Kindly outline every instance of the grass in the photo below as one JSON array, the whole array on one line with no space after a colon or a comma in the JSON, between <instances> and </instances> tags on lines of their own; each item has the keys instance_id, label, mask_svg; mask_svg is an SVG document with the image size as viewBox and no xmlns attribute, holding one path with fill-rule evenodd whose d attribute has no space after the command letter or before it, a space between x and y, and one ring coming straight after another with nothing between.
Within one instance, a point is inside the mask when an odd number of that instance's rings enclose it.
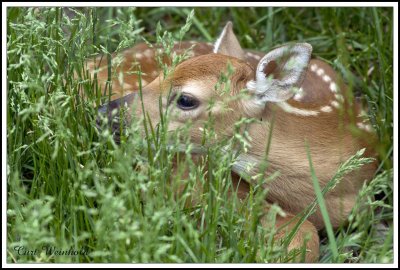
<instances>
[{"instance_id":1,"label":"grass","mask_svg":"<svg viewBox=\"0 0 400 270\"><path fill-rule=\"evenodd\" d=\"M295 255L285 252L285 243L273 243L274 228L259 227L259 219L267 218L272 225L280 209L274 205L266 217L262 216L260 205L266 193L257 184L243 203L226 193L232 188L229 174L235 154L222 151L223 147L235 145L246 146L247 137L237 136L207 149L203 162L195 163L189 159L179 159L176 167L171 166L176 157L190 157L190 146L183 152L178 152L179 137L186 138L184 129L170 136L165 132L168 118L157 129L148 122L148 141L141 136L139 121L133 121L120 145L116 145L108 131L100 132L95 128L96 106L105 102L95 78L90 78L84 65L86 59L103 52L110 61L110 53L121 50L145 39L152 43L158 42L155 22L160 21L163 29L168 31L172 41L182 38L182 29L191 10L186 8L161 7L157 8L7 8L7 258L8 262L215 262L287 262ZM389 8L195 8L195 14L184 40L214 41L227 20L232 20L239 40L244 48L267 51L274 46L290 41L306 41L313 45L314 56L328 61L363 99L369 110L368 116L379 137L380 166L374 179L361 190L354 210L349 217L349 225L334 231L328 229L328 239L321 233L321 262L393 263L393 10ZM364 161L356 154L321 191L316 191L316 200L304 214L303 220L318 206L323 206L322 195L339 180L341 175ZM41 251L43 246L66 250L71 248L80 252L80 256L59 256ZM15 251L19 247L27 247L26 254L20 255ZM173 191L183 183L185 187L179 196ZM211 174L204 175L202 168L206 163ZM194 207L189 204L191 200L197 201ZM211 128L207 136L214 136ZM73 79L76 72L80 79ZM112 90L110 84L105 93Z\"/></svg>"}]
</instances>

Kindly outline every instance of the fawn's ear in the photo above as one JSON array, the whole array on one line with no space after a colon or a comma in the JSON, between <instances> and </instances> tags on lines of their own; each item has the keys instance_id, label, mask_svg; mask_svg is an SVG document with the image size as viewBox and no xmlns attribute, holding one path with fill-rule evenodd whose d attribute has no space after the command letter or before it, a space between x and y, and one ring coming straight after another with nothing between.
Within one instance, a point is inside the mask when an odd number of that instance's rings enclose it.
<instances>
[{"instance_id":1,"label":"fawn's ear","mask_svg":"<svg viewBox=\"0 0 400 270\"><path fill-rule=\"evenodd\" d=\"M257 67L255 80L250 81L247 83L247 87L250 92L254 94L253 102L264 107L266 102L281 102L290 99L295 93L297 89L301 85L311 57L312 47L309 43L297 43L292 45L287 45L274 49L263 57L260 61Z\"/></svg>"},{"instance_id":2,"label":"fawn's ear","mask_svg":"<svg viewBox=\"0 0 400 270\"><path fill-rule=\"evenodd\" d=\"M212 52L222 54L234 57L244 60L245 59L245 55L243 50L240 45L233 31L232 26L232 22L229 21L224 28L222 32L217 40L214 45L214 51Z\"/></svg>"}]
</instances>

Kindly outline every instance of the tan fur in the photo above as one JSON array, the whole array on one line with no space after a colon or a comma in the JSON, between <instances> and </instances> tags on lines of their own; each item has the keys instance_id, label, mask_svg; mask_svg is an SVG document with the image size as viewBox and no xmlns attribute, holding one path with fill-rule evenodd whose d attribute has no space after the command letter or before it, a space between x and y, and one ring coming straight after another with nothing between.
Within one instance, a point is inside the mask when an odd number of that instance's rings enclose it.
<instances>
[{"instance_id":1,"label":"tan fur","mask_svg":"<svg viewBox=\"0 0 400 270\"><path fill-rule=\"evenodd\" d=\"M307 262L315 262L318 260L319 248L319 239L317 231L314 225L310 221L305 221L300 227L298 232L288 246L288 252L294 250L298 251L305 245L306 249L305 260ZM278 214L276 216L275 228L277 232L274 238L278 245L280 240L284 238L287 233L290 232L299 220L298 218L291 214L287 213L284 217ZM232 174L232 188L229 189L229 196L235 195L238 196L240 202L246 199L250 191L250 185L236 174ZM191 197L189 207L197 206L201 195L203 192L203 187L199 180L195 184L195 191ZM184 190L187 186L185 179L188 179L188 170L181 175L181 183L176 184L176 198L181 198ZM264 204L264 210L266 215L270 208L270 204L266 201ZM268 226L266 218L261 218L261 222L264 226ZM194 161L198 163L200 162L200 156L193 156ZM301 257L297 256L292 262L300 262ZM173 163L177 165L177 158ZM180 162L183 162L183 158L181 158Z\"/></svg>"},{"instance_id":2,"label":"tan fur","mask_svg":"<svg viewBox=\"0 0 400 270\"><path fill-rule=\"evenodd\" d=\"M112 58L121 57L121 63L115 64L112 68L111 76L112 80L112 95L111 100L117 99L137 90L139 85L139 77L137 73L141 70L142 72L142 86L145 86L159 76L161 70L157 65L156 56L157 54L156 49L150 48L146 43L141 43L133 47L125 50L119 53L112 54ZM107 57L103 55L87 61L87 68L94 79L93 75L95 71L102 90L104 90L108 76ZM206 43L199 42L196 45L186 41L175 44L174 49L178 55L183 54L185 50L189 49L193 46L193 57L210 53L212 52L213 46ZM246 61L254 65L258 64L258 61L247 55ZM123 74L123 83L133 86L131 87L123 87L118 79L121 73ZM151 57L146 57L144 54L147 50L151 50L154 55ZM170 63L170 58L164 57L162 62ZM262 57L264 55L259 52L249 51ZM141 59L136 58L136 54L143 54ZM144 79L147 83L143 83Z\"/></svg>"},{"instance_id":3,"label":"tan fur","mask_svg":"<svg viewBox=\"0 0 400 270\"><path fill-rule=\"evenodd\" d=\"M286 112L279 104L268 103L262 111L253 107L245 106L239 101L228 103L228 111L218 108L213 112L217 122L216 133L220 136L232 136L234 123L242 117L258 117L261 122L250 125L248 131L253 139L251 147L245 157L261 162L264 155L271 122L274 118L271 148L268 158L269 164L267 175L279 170L280 174L272 183L265 186L269 191L267 198L269 202L278 203L289 215L285 218L278 218L276 226L280 227L292 219L289 229L294 223L293 216L302 211L315 198L305 146L306 140L309 145L314 167L320 186L324 187L338 169L339 165L362 148L367 148L365 156L374 156L375 135L359 130L358 134L353 134L350 129L355 128L361 106L355 102L348 102L347 97L347 88L338 78L334 70L324 61L312 59L300 87L305 91L300 99L291 99L286 102L294 108L319 112L314 116L304 116ZM197 43L193 49L193 57L183 62L166 78L158 77L160 71L157 67L155 59L147 57L150 49L154 57L157 52L143 43L123 52L123 60L121 65L115 68L116 75L121 71L125 74L122 85L118 80L118 76L112 77L113 85L114 99L124 95L128 91L136 91L138 87L126 89L122 86L138 86L138 75L129 75L129 71L137 71L139 66L145 74L142 78L148 82L143 89L144 106L155 124L158 120L158 97L162 96L163 106L167 106L166 94L170 90L178 92L189 85L203 103L210 99L214 99L223 103L225 96L215 92L214 87L229 62L234 68L234 73L231 78L230 96L236 95L240 89L246 88L246 81L254 79L254 74L258 61L255 56L263 57L265 53L244 50L244 60L224 55L212 53L213 47L204 43ZM376 168L376 163L364 166L361 170L348 174L339 185L325 197L332 225L337 228L347 217L354 204L357 192L365 181L371 178ZM290 249L301 247L306 234L311 232L311 239L306 246L310 251L306 257L308 262L318 260L318 235L316 230L325 227L319 209L302 227L290 245ZM200 144L202 137L201 128L209 115L203 106L194 112L182 113L179 109L175 109L176 115L170 125L170 129L176 129L189 120L194 121L191 133L191 139L194 144ZM248 183L238 180L237 172L233 172L234 184L239 186L238 197L245 197L248 192ZM98 75L99 82L104 85L107 78L106 59L102 59L98 64L102 69ZM340 91L339 94L345 97L343 102L338 102L337 97L329 87L331 82L335 83ZM190 41L174 45L177 54L193 45ZM324 71L324 75L329 76L330 81L309 69L315 64ZM137 111L132 113L142 114L140 106ZM164 58L165 63L170 63L170 59ZM138 59L134 56L139 54L144 54ZM257 173L257 167L251 174ZM320 110L328 106L328 110ZM336 102L341 105L336 108Z\"/></svg>"}]
</instances>

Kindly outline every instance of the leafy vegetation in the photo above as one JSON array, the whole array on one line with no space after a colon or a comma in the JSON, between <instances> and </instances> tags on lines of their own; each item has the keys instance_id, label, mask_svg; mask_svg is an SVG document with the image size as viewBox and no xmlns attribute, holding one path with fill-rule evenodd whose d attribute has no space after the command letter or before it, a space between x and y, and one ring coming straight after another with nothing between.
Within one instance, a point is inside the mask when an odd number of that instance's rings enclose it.
<instances>
[{"instance_id":1,"label":"leafy vegetation","mask_svg":"<svg viewBox=\"0 0 400 270\"><path fill-rule=\"evenodd\" d=\"M295 254L284 251L288 241L273 242L274 227L260 227L260 219L265 218L272 224L282 209L274 205L265 217L259 208L268 192L261 189L261 182L253 187L247 199L243 202L227 194L232 190L230 170L236 155L223 150L234 145L246 148L247 136L239 132L242 123L238 123L237 136L208 148L203 159L195 163L189 157L192 146L187 138L188 127L171 134L167 132L167 118L156 128L146 118L147 138L141 135L141 121L133 121L122 137L122 143L117 146L110 131L96 129L97 106L107 101L95 78L91 78L84 63L86 59L102 53L110 60L110 54L131 46L144 39L151 43L166 41L164 47L175 40L187 39L213 42L228 19L233 21L236 33L243 47L265 51L285 42L298 40L312 43L314 56L329 61L369 107L368 115L379 138L380 165L375 178L361 190L356 206L349 218L349 224L336 231L327 230L328 238L321 233L321 262L341 262L384 263L393 262L393 9L388 8L195 8L193 18L188 8L161 7L155 8L7 8L7 262L276 262L289 262ZM356 152L325 188L317 192L315 203L304 213L304 218L323 201L322 196L342 175L366 162ZM61 250L73 249L82 253L76 256L61 256L42 250L44 246ZM214 137L211 118L206 139ZM21 255L16 250L24 246L26 253ZM187 146L184 152L179 146L184 142ZM169 32L162 36L161 28ZM204 174L206 164L210 173ZM113 89L109 84L106 93ZM182 187L180 194L175 191Z\"/></svg>"}]
</instances>

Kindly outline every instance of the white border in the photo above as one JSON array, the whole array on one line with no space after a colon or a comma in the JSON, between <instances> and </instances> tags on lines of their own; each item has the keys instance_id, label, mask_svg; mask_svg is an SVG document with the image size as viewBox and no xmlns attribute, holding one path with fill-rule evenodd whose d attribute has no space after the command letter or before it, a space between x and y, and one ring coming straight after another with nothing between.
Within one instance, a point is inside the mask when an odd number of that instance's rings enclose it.
<instances>
[{"instance_id":1,"label":"white border","mask_svg":"<svg viewBox=\"0 0 400 270\"><path fill-rule=\"evenodd\" d=\"M394 239L393 247L394 249L394 263L398 269L398 252L399 254L398 245L398 215L399 211L398 206L398 182L399 178L398 176L399 170L398 166L399 162L398 157L398 118L398 103L399 99L398 94L399 94L398 81L398 76L399 72L398 65L398 9L398 3L394 6L394 10L393 21L394 25L393 29L394 33L394 45L393 66L394 70L393 75L394 80L393 91L394 92L393 97L394 106L393 111L394 116L393 119L393 128L394 132L393 136L394 140L393 152L394 152L393 156L394 164L393 162L394 171L393 184L394 188L393 203L394 221L393 219L394 233L393 235Z\"/></svg>"},{"instance_id":2,"label":"white border","mask_svg":"<svg viewBox=\"0 0 400 270\"><path fill-rule=\"evenodd\" d=\"M125 6L146 7L172 6L179 7L269 7L311 7L386 7L392 7L397 6L397 3L389 2L365 2L360 5L360 2L328 2L324 3L308 2L282 2L284 3L274 2L218 2L213 3L205 2L110 2L65 2L66 5L60 5L59 3L49 2L42 2L38 3L34 2L17 2L15 3L5 2L6 6L24 7L29 6L35 7L38 6L61 6L68 7L66 6L85 7L89 6L102 7L121 7Z\"/></svg>"},{"instance_id":3,"label":"white border","mask_svg":"<svg viewBox=\"0 0 400 270\"><path fill-rule=\"evenodd\" d=\"M305 268L336 268L344 265L350 268L387 268L398 267L398 199L398 167L395 166L398 162L398 77L398 2L377 2L373 3L365 2L361 3L357 2L332 2L326 3L304 2L288 2L284 3L270 2L263 3L257 2L235 3L237 2L217 3L191 2L184 3L180 2L173 2L169 3L161 2L135 2L134 6L143 7L169 6L186 7L224 7L228 6L237 7L262 7L269 6L276 7L280 6L291 7L376 7L393 7L394 11L393 19L394 27L394 55L393 59L394 77L394 151L394 222L394 264L274 264L270 265L262 264L111 264L48 264L10 264L6 263L6 243L7 239L6 232L6 209L7 205L6 164L6 101L7 78L6 73L6 28L7 7L43 6L74 6L78 7L91 6L105 7L122 6L133 6L133 1L129 3L123 2L117 2L107 3L99 2L95 3L91 2L69 2L62 5L60 3L46 2L35 3L33 2L24 2L16 3L4 2L2 5L2 31L3 35L2 50L2 147L2 243L2 267L17 268L27 267L36 268L51 268L55 267L68 268L72 267L87 268L107 268L111 267L126 268L155 268L188 268L207 267L230 268L240 268L249 267L260 268L269 267L284 268L288 267Z\"/></svg>"}]
</instances>

